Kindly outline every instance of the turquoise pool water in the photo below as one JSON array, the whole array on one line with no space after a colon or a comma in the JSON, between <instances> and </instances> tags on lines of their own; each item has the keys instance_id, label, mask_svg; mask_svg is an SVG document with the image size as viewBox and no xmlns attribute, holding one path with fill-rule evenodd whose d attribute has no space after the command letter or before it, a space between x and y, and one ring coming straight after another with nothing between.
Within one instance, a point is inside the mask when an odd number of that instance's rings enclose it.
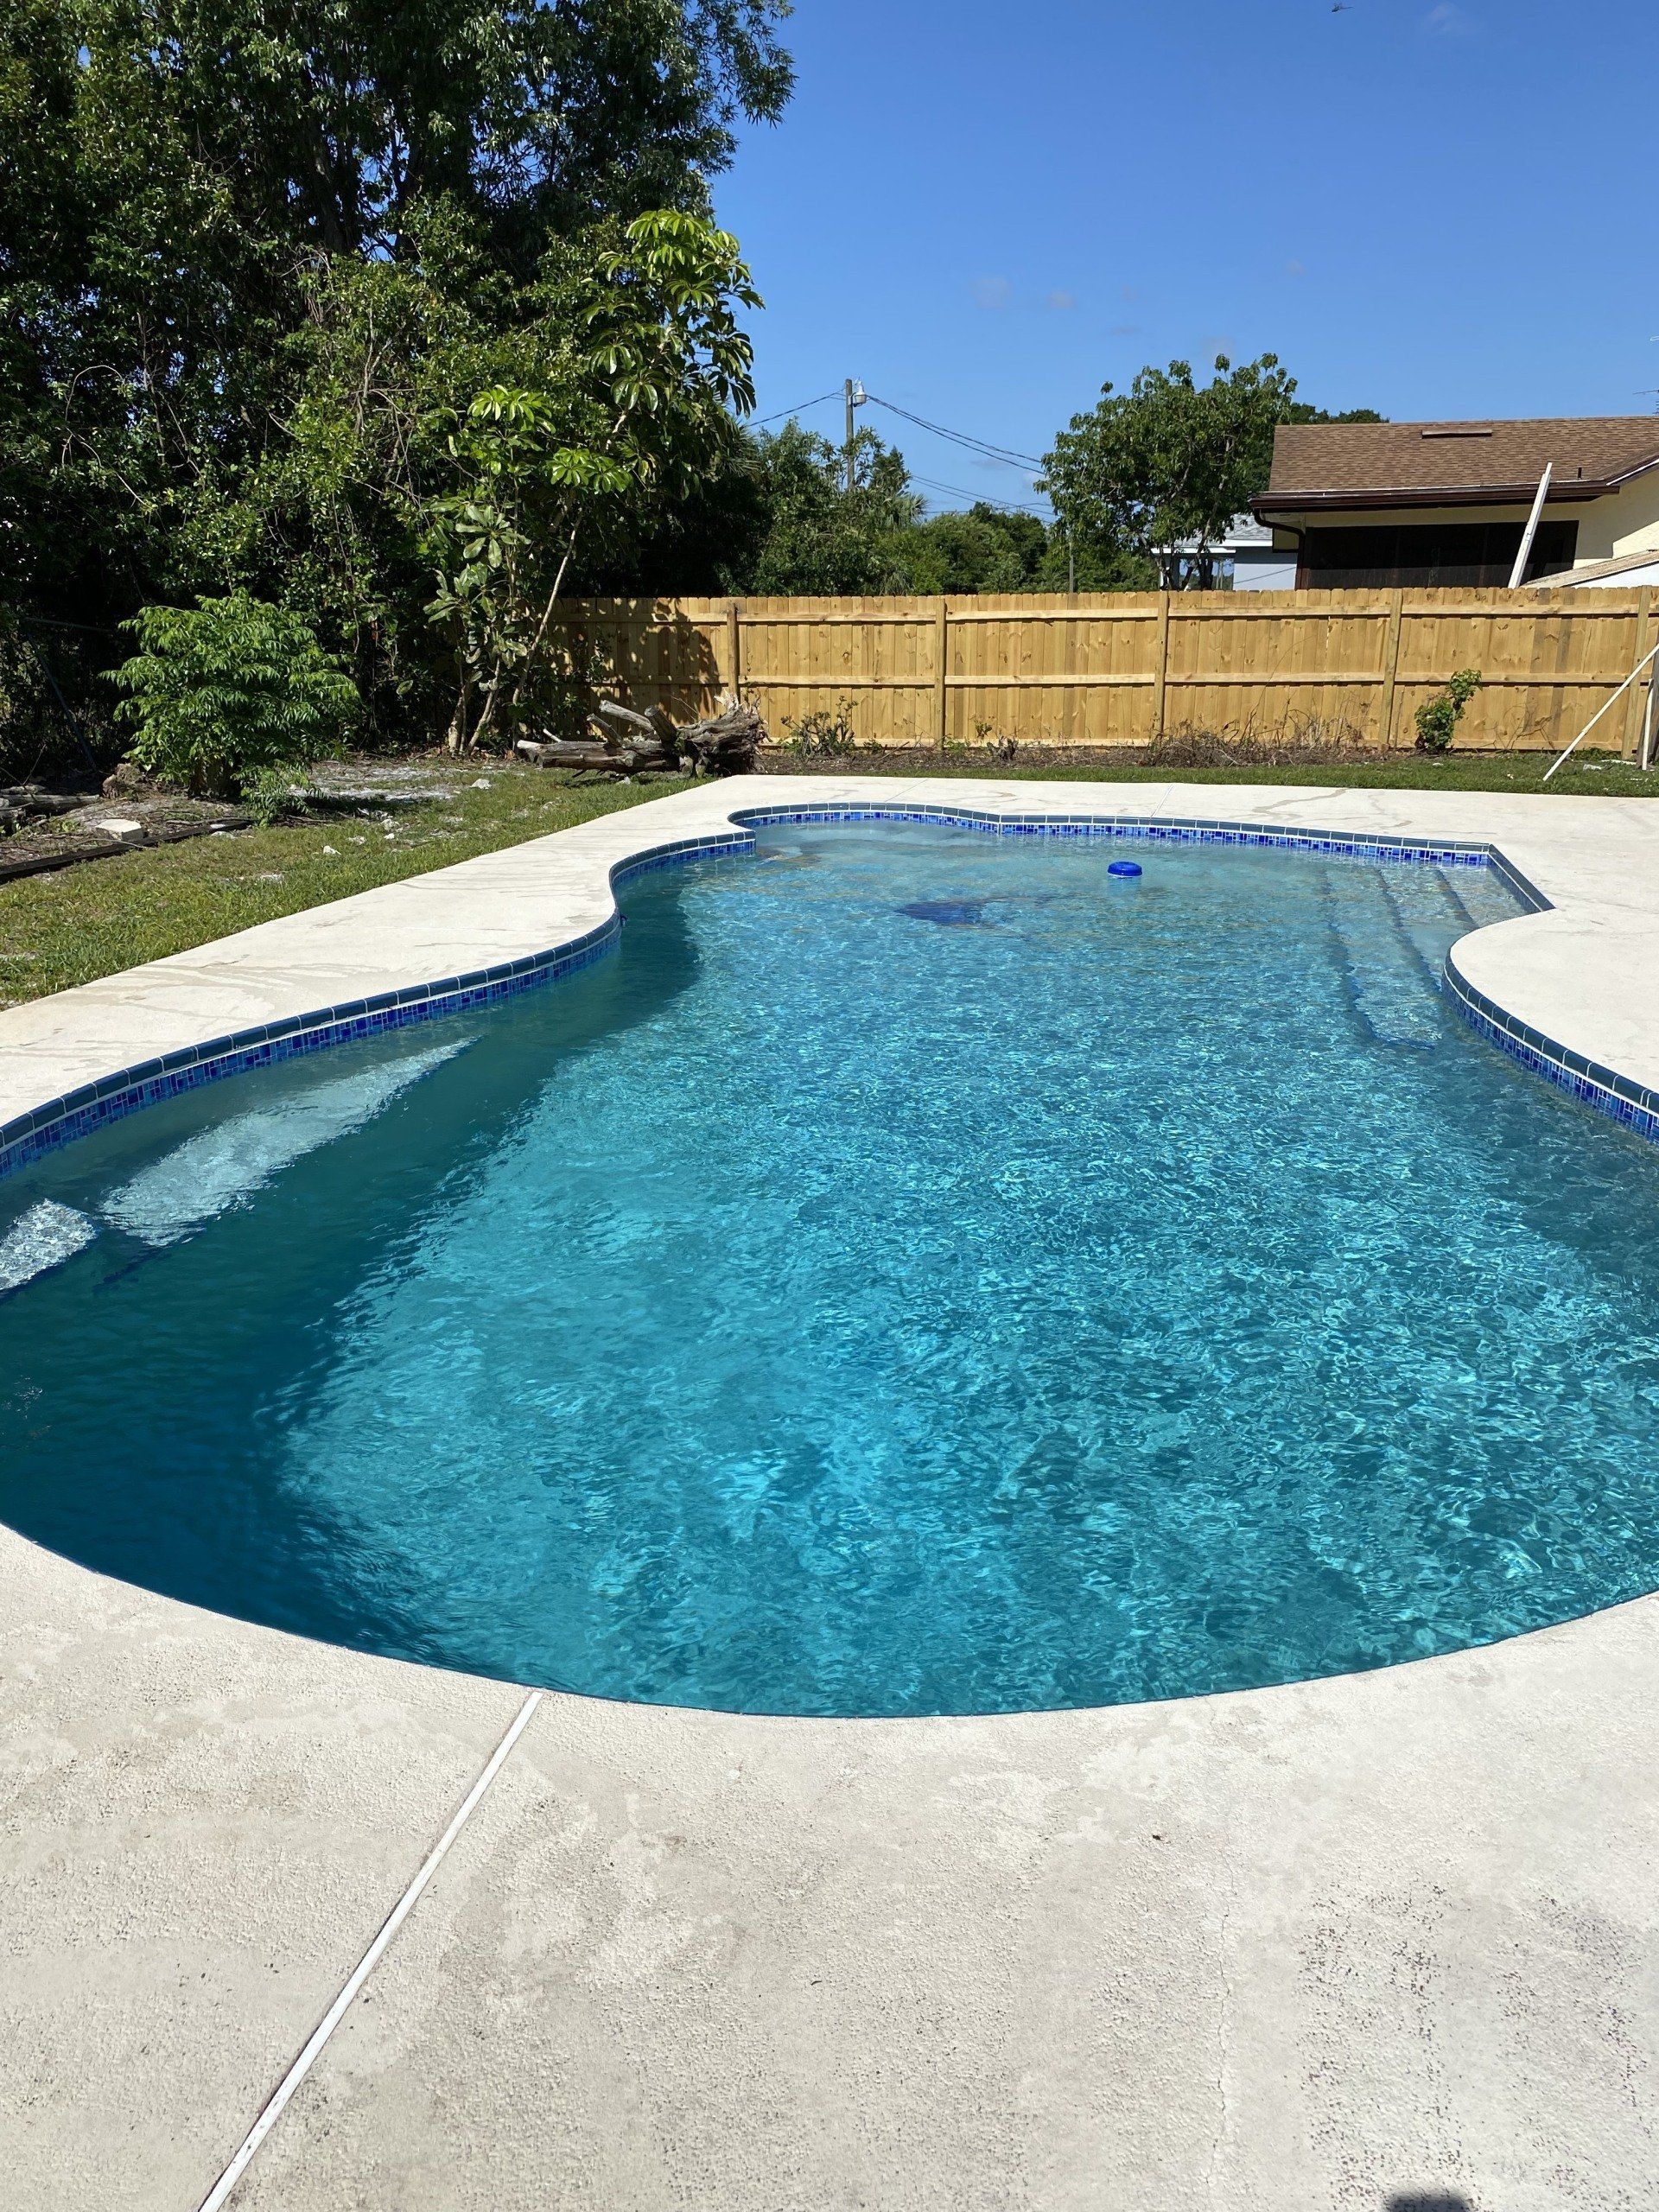
<instances>
[{"instance_id":1,"label":"turquoise pool water","mask_svg":"<svg viewBox=\"0 0 1659 2212\"><path fill-rule=\"evenodd\" d=\"M1242 849L1084 844L887 824L763 831L760 853L648 877L627 893L622 950L570 981L505 1005L236 1078L131 1117L0 1186L0 1516L87 1564L203 1605L367 1649L613 1697L785 1713L898 1714L1062 1707L1207 1692L1376 1665L1490 1640L1649 1590L1659 1580L1659 1154L1517 1071L1459 1022L1433 985L1447 944L1515 908L1487 873ZM1127 849L1145 874L1108 880Z\"/></svg>"}]
</instances>

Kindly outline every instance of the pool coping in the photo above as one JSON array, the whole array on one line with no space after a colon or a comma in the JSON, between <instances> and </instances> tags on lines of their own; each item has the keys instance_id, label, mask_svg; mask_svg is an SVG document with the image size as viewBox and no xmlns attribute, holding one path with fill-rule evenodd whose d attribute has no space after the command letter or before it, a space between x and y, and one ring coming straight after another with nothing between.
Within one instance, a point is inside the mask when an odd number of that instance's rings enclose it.
<instances>
[{"instance_id":1,"label":"pool coping","mask_svg":"<svg viewBox=\"0 0 1659 2212\"><path fill-rule=\"evenodd\" d=\"M1154 1705L938 1719L778 1720L549 1694L373 1983L247 2173L233 2212L392 2200L410 2212L552 2201L620 2212L677 2200L776 2212L782 2172L802 2203L1096 2204L1102 2173L1136 2203L1349 2202L1357 2182L1514 2204L1517 2173L1550 2176L1552 2205L1642 2201L1651 2158L1630 2068L1659 2065L1659 1785L1649 1780L1659 1670L1659 1596L1503 1642L1380 1670ZM14 1879L9 1979L0 1980L0 2106L15 2185L43 2211L199 2202L489 1758L522 1694L506 1684L327 1646L116 1583L0 1528L0 1647L10 1685L0 1738L0 1871ZM1659 810L1646 803L1299 790L772 779L698 788L0 1014L0 1118L65 1115L276 1043L426 1005L434 988L505 995L604 952L631 870L742 845L766 814L938 816L1142 818L1122 833L1497 852L1534 910L1459 940L1447 977L1461 1004L1527 1052L1557 1039L1554 1082L1659 1086Z\"/></svg>"},{"instance_id":2,"label":"pool coping","mask_svg":"<svg viewBox=\"0 0 1659 2212\"><path fill-rule=\"evenodd\" d=\"M677 838L650 839L607 863L603 884L609 908L601 920L566 938L477 969L398 986L237 1028L105 1071L0 1121L0 1179L110 1122L173 1095L270 1063L493 1002L573 974L615 947L622 926L618 895L643 874L698 859L752 851L757 830L792 824L887 822L957 828L995 835L1249 846L1384 862L1490 868L1529 914L1548 913L1558 906L1495 841L1205 815L1047 806L978 806L919 800L903 785L886 799L849 804L834 797L725 807L722 825ZM1446 955L1443 980L1457 1008L1476 1030L1529 1070L1650 1140L1659 1141L1659 1090L1574 1048L1471 982L1458 954L1466 937ZM656 805L708 804L703 791ZM0 1016L0 1054L5 1044L4 1016ZM650 807L610 821L656 812Z\"/></svg>"}]
</instances>

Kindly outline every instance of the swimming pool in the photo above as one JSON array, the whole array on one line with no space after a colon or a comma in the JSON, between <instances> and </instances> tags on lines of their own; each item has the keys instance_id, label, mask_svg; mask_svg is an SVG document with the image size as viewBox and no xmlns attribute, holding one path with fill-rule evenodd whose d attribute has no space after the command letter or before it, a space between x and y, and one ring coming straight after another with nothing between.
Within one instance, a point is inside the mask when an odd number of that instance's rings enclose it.
<instances>
[{"instance_id":1,"label":"swimming pool","mask_svg":"<svg viewBox=\"0 0 1659 2212\"><path fill-rule=\"evenodd\" d=\"M1045 1708L1191 1694L1368 1667L1489 1640L1642 1592L1659 1583L1659 1154L1516 1071L1461 1025L1433 985L1447 944L1516 906L1487 872L1216 847L1141 847L1141 878L1109 882L1109 846L887 824L764 830L757 854L645 879L628 892L622 952L549 990L221 1083L103 1130L0 1185L0 1516L86 1564L223 1611L383 1652L612 1696L789 1713L899 1713Z\"/></svg>"}]
</instances>

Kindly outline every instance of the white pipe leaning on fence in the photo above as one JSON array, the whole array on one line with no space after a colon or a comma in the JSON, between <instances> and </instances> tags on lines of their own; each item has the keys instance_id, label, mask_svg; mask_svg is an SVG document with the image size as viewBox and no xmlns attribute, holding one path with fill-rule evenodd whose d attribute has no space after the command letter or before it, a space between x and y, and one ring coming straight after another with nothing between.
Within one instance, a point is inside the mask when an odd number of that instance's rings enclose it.
<instances>
[{"instance_id":1,"label":"white pipe leaning on fence","mask_svg":"<svg viewBox=\"0 0 1659 2212\"><path fill-rule=\"evenodd\" d=\"M1551 480L1553 471L1553 463L1547 463L1541 475L1510 579L1510 589L1518 588L1522 585Z\"/></svg>"},{"instance_id":2,"label":"white pipe leaning on fence","mask_svg":"<svg viewBox=\"0 0 1659 2212\"><path fill-rule=\"evenodd\" d=\"M1605 702L1546 772L1542 780L1546 785L1582 741L1659 654L1659 645L1656 645L1637 664L1612 695ZM1643 747L1643 766L1646 766L1647 742L1645 734ZM1650 725L1652 717L1652 702L1650 695L1647 718Z\"/></svg>"}]
</instances>

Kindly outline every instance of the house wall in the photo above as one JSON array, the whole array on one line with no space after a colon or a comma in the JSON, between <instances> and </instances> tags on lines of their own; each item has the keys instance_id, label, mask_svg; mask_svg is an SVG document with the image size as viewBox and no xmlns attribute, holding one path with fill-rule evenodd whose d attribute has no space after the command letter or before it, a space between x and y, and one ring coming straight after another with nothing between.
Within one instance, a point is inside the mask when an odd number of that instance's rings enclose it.
<instances>
[{"instance_id":1,"label":"house wall","mask_svg":"<svg viewBox=\"0 0 1659 2212\"><path fill-rule=\"evenodd\" d=\"M1287 552L1279 550L1277 538L1273 545L1236 550L1232 555L1233 588L1240 591L1285 591L1296 588L1297 558L1294 544Z\"/></svg>"},{"instance_id":2,"label":"house wall","mask_svg":"<svg viewBox=\"0 0 1659 2212\"><path fill-rule=\"evenodd\" d=\"M1659 469L1639 477L1605 500L1595 503L1590 511L1592 524L1580 533L1579 563L1619 555L1659 548ZM1586 541L1592 538L1605 550L1592 553L1586 551Z\"/></svg>"}]
</instances>

